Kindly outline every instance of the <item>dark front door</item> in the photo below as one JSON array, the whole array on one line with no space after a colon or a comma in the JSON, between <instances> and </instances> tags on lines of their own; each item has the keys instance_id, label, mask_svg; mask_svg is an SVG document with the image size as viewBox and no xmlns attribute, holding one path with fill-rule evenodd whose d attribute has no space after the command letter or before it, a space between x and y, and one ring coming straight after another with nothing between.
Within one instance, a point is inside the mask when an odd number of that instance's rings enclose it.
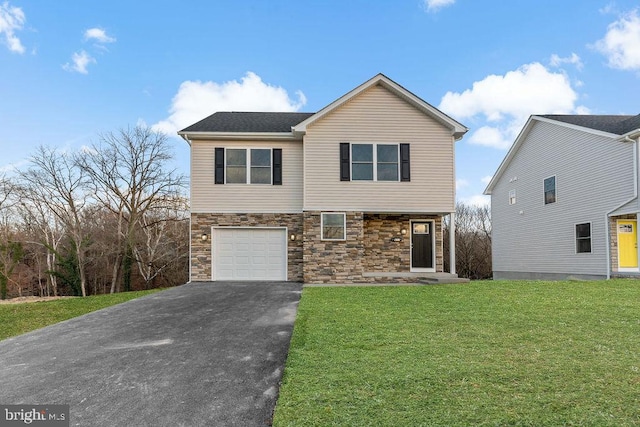
<instances>
[{"instance_id":1,"label":"dark front door","mask_svg":"<svg viewBox=\"0 0 640 427\"><path fill-rule=\"evenodd\" d=\"M433 222L412 222L412 229L411 239L412 247L412 268L421 269L430 269L434 268L433 255L433 238L432 231Z\"/></svg>"}]
</instances>

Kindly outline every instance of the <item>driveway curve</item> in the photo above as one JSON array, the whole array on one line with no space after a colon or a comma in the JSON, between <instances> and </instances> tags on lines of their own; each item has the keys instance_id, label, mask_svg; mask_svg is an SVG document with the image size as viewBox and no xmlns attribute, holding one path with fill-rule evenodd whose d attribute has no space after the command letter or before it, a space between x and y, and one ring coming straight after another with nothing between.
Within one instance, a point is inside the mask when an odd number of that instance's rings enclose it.
<instances>
[{"instance_id":1,"label":"driveway curve","mask_svg":"<svg viewBox=\"0 0 640 427\"><path fill-rule=\"evenodd\" d=\"M270 425L289 344L302 285L289 282L199 282L180 286L114 306L0 342L0 404L70 404L70 426L261 426Z\"/></svg>"}]
</instances>

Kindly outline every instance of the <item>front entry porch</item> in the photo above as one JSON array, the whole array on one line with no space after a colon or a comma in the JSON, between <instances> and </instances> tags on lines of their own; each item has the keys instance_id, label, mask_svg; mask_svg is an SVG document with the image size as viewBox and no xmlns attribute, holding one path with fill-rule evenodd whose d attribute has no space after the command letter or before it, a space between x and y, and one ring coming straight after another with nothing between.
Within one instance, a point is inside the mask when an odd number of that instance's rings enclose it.
<instances>
[{"instance_id":1,"label":"front entry porch","mask_svg":"<svg viewBox=\"0 0 640 427\"><path fill-rule=\"evenodd\" d=\"M638 222L636 214L629 214L610 217L609 222L611 271L611 276L616 277L636 277L640 275L640 262L638 250L638 232L637 230Z\"/></svg>"}]
</instances>

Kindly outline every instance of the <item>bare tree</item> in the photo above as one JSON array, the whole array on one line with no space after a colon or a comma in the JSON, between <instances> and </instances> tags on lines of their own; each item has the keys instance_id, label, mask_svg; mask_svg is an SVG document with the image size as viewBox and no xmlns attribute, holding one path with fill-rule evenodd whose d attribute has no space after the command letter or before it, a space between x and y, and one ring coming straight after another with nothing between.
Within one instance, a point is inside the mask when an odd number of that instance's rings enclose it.
<instances>
[{"instance_id":1,"label":"bare tree","mask_svg":"<svg viewBox=\"0 0 640 427\"><path fill-rule=\"evenodd\" d=\"M490 208L486 206L470 206L463 203L457 203L455 219L456 240L456 271L462 277L473 279L486 279L492 276L491 244L491 221ZM445 264L449 258L448 253L449 249L448 243L449 224L446 220L444 226L445 240Z\"/></svg>"},{"instance_id":2,"label":"bare tree","mask_svg":"<svg viewBox=\"0 0 640 427\"><path fill-rule=\"evenodd\" d=\"M141 216L141 243L135 247L135 256L139 271L145 282L145 287L148 288L152 281L167 268L188 255L188 248L182 247L189 237L181 235L181 226L187 219L188 204L185 198L177 196L160 203L160 207L147 212Z\"/></svg>"},{"instance_id":3,"label":"bare tree","mask_svg":"<svg viewBox=\"0 0 640 427\"><path fill-rule=\"evenodd\" d=\"M0 299L7 299L8 283L15 268L22 258L24 253L23 248L20 242L16 241L14 234L13 225L11 218L12 213L11 210L15 203L15 193L16 185L8 178L3 173L0 177Z\"/></svg>"},{"instance_id":4,"label":"bare tree","mask_svg":"<svg viewBox=\"0 0 640 427\"><path fill-rule=\"evenodd\" d=\"M53 149L40 146L30 160L29 170L19 173L33 203L45 206L64 227L73 244L76 258L82 296L86 296L86 249L88 241L82 219L82 215L90 200L90 193L86 174L81 168L75 167L75 161L72 155Z\"/></svg>"},{"instance_id":5,"label":"bare tree","mask_svg":"<svg viewBox=\"0 0 640 427\"><path fill-rule=\"evenodd\" d=\"M54 272L56 268L57 258L60 244L65 235L65 230L60 220L49 207L46 203L41 203L41 192L31 186L28 182L27 185L19 189L20 198L20 202L18 206L18 211L27 230L33 234L34 243L40 245L44 248L46 263L46 270L50 286L54 296L58 296L58 279Z\"/></svg>"},{"instance_id":6,"label":"bare tree","mask_svg":"<svg viewBox=\"0 0 640 427\"><path fill-rule=\"evenodd\" d=\"M167 169L172 156L166 135L144 126L137 126L133 128L121 129L115 133L111 132L101 135L98 144L94 144L90 150L86 150L78 159L78 164L90 176L94 186L95 195L106 208L111 210L118 218L121 231L118 235L122 237L122 262L123 284L125 292L131 289L132 266L136 259L136 234L146 214L154 210L162 207L164 203L180 191L186 179L174 169ZM113 269L117 272L118 263Z\"/></svg>"}]
</instances>

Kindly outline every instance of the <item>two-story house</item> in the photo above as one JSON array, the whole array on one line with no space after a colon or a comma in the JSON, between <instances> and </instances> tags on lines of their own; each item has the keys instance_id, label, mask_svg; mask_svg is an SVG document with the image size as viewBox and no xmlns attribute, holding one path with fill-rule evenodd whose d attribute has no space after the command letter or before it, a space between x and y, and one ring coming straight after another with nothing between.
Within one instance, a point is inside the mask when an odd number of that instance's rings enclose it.
<instances>
[{"instance_id":1,"label":"two-story house","mask_svg":"<svg viewBox=\"0 0 640 427\"><path fill-rule=\"evenodd\" d=\"M454 143L468 131L465 127L382 74L379 74L315 113L218 112L178 132L191 146L191 214L190 277L191 281L232 280L303 281L309 283L352 283L455 279L455 272L443 273L443 217L455 213ZM454 232L450 244L455 247Z\"/></svg>"},{"instance_id":2,"label":"two-story house","mask_svg":"<svg viewBox=\"0 0 640 427\"><path fill-rule=\"evenodd\" d=\"M492 219L492 243L494 279L595 279L638 274L637 228L640 205L638 198L639 166L640 115L541 115L530 117L485 190L485 194L491 195Z\"/></svg>"}]
</instances>

